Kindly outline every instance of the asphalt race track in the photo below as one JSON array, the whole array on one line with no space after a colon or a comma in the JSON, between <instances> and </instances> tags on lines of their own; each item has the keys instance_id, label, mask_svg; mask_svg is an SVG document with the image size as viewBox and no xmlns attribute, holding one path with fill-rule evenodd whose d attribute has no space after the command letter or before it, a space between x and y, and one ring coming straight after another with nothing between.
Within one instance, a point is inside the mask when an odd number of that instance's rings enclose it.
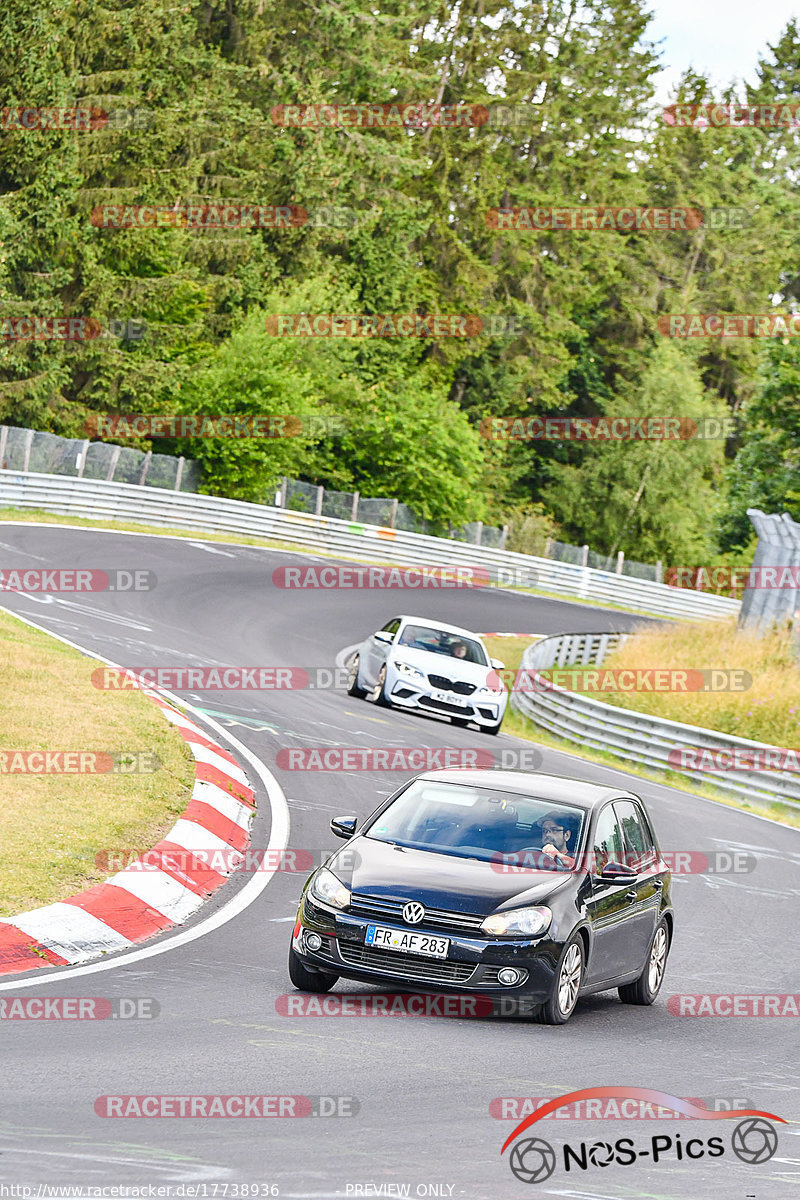
<instances>
[{"instance_id":1,"label":"asphalt race track","mask_svg":"<svg viewBox=\"0 0 800 1200\"><path fill-rule=\"evenodd\" d=\"M231 919L187 941L185 930L146 944L163 952L142 956L141 948L82 968L29 973L0 982L0 999L7 995L151 997L161 1006L156 1020L3 1022L0 1182L19 1185L86 1188L103 1185L193 1185L197 1196L247 1196L241 1185L276 1185L280 1197L395 1195L461 1197L724 1197L784 1200L798 1193L800 1095L796 1059L796 1018L674 1017L666 1002L674 993L800 993L796 912L800 885L800 832L546 748L542 770L631 787L646 798L663 849L706 852L749 850L756 858L748 874L675 875L676 938L661 995L653 1008L624 1006L613 991L581 1002L568 1025L554 1029L517 1019L281 1015L275 1001L292 990L285 970L288 941L302 876L281 871ZM286 591L272 587L272 570L304 556L249 547L97 531L6 524L0 530L0 559L5 567L118 567L154 570L159 583L152 592L43 597L4 593L5 607L99 655L129 666L223 665L333 667L337 654L404 610L485 631L545 633L633 628L639 617L487 589L438 591ZM291 823L288 846L320 852L340 845L327 828L336 813L365 814L406 775L282 771L274 765L279 748L322 746L451 746L510 751L524 745L505 734L493 738L440 721L376 708L333 690L182 693L261 759L285 792ZM734 1120L545 1120L530 1132L559 1146L632 1138L643 1151L653 1135L723 1139L725 1155L693 1159L641 1154L633 1165L592 1163L532 1185L515 1178L500 1148L518 1122L489 1115L494 1097L547 1097L606 1084L648 1088L680 1097L714 1098L781 1115L778 1152L767 1163L743 1163L730 1151ZM285 1119L110 1119L95 1115L95 1099L107 1095L263 1094L356 1097L357 1115ZM191 932L231 904L253 877L234 878L186 927ZM267 846L272 812L264 788L249 770L260 804L252 845ZM342 980L332 994L364 992Z\"/></svg>"}]
</instances>

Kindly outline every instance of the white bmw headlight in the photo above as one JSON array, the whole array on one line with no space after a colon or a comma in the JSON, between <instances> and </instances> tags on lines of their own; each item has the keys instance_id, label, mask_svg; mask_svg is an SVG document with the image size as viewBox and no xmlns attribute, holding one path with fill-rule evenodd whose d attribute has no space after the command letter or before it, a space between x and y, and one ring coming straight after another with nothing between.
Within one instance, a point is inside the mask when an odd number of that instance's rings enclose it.
<instances>
[{"instance_id":1,"label":"white bmw headlight","mask_svg":"<svg viewBox=\"0 0 800 1200\"><path fill-rule=\"evenodd\" d=\"M493 914L485 919L481 927L484 932L494 936L537 936L544 933L550 925L552 918L552 911L546 905L537 907L526 907Z\"/></svg>"},{"instance_id":2,"label":"white bmw headlight","mask_svg":"<svg viewBox=\"0 0 800 1200\"><path fill-rule=\"evenodd\" d=\"M313 878L310 887L310 891L315 898L338 909L345 909L349 905L351 893L331 871L324 867L319 869Z\"/></svg>"},{"instance_id":3,"label":"white bmw headlight","mask_svg":"<svg viewBox=\"0 0 800 1200\"><path fill-rule=\"evenodd\" d=\"M394 664L399 673L413 680L421 681L425 682L425 676L423 672L410 664L396 660Z\"/></svg>"}]
</instances>

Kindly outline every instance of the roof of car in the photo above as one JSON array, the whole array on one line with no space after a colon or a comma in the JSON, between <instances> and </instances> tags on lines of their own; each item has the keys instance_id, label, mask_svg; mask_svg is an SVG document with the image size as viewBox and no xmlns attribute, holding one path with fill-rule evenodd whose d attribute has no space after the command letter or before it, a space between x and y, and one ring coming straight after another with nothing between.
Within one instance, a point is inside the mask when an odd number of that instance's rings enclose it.
<instances>
[{"instance_id":1,"label":"roof of car","mask_svg":"<svg viewBox=\"0 0 800 1200\"><path fill-rule=\"evenodd\" d=\"M435 618L410 615L403 615L398 618L404 623L409 622L416 623L447 632L459 634L480 639L481 635L468 630L464 628L445 623Z\"/></svg>"},{"instance_id":2,"label":"roof of car","mask_svg":"<svg viewBox=\"0 0 800 1200\"><path fill-rule=\"evenodd\" d=\"M607 800L629 794L625 789L566 777L519 770L481 770L464 768L435 770L423 773L420 778L450 783L497 789L548 801L572 804L588 809L592 809Z\"/></svg>"}]
</instances>

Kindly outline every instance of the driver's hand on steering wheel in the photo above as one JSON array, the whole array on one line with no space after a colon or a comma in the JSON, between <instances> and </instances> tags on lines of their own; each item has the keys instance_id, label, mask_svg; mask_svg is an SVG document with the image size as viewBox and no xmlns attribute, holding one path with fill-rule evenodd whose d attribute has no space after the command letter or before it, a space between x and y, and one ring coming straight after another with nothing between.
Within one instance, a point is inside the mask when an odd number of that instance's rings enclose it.
<instances>
[{"instance_id":1,"label":"driver's hand on steering wheel","mask_svg":"<svg viewBox=\"0 0 800 1200\"><path fill-rule=\"evenodd\" d=\"M552 843L545 843L542 848L542 852L552 858L558 859L560 853Z\"/></svg>"}]
</instances>

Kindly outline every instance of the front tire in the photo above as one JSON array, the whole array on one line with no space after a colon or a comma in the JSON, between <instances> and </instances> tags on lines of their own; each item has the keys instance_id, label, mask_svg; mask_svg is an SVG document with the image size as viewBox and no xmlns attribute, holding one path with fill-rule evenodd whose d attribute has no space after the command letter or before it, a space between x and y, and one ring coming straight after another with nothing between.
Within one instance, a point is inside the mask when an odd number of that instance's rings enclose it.
<instances>
[{"instance_id":1,"label":"front tire","mask_svg":"<svg viewBox=\"0 0 800 1200\"><path fill-rule=\"evenodd\" d=\"M618 992L620 999L623 1003L638 1005L652 1005L660 990L663 981L670 944L669 932L666 921L662 919L657 926L652 940L645 967L640 977L632 983L619 987Z\"/></svg>"},{"instance_id":2,"label":"front tire","mask_svg":"<svg viewBox=\"0 0 800 1200\"><path fill-rule=\"evenodd\" d=\"M355 655L348 668L348 679L347 694L353 697L361 699L365 697L367 693L358 683L358 676L360 661L359 655Z\"/></svg>"},{"instance_id":3,"label":"front tire","mask_svg":"<svg viewBox=\"0 0 800 1200\"><path fill-rule=\"evenodd\" d=\"M490 726L480 725L479 727L483 733L494 735L498 734L502 724L502 718L496 725Z\"/></svg>"},{"instance_id":4,"label":"front tire","mask_svg":"<svg viewBox=\"0 0 800 1200\"><path fill-rule=\"evenodd\" d=\"M380 669L376 685L372 693L372 699L377 706L384 707L392 707L387 697L385 689L386 685L386 668L385 663Z\"/></svg>"},{"instance_id":5,"label":"front tire","mask_svg":"<svg viewBox=\"0 0 800 1200\"><path fill-rule=\"evenodd\" d=\"M576 934L568 943L562 955L551 994L539 1010L535 1018L540 1023L550 1025L561 1025L566 1023L572 1014L576 1005L585 967L584 943L580 934Z\"/></svg>"},{"instance_id":6,"label":"front tire","mask_svg":"<svg viewBox=\"0 0 800 1200\"><path fill-rule=\"evenodd\" d=\"M290 945L288 964L288 971L290 980L294 987L300 991L316 993L327 993L338 980L339 976L321 972L311 971L305 967Z\"/></svg>"}]
</instances>

